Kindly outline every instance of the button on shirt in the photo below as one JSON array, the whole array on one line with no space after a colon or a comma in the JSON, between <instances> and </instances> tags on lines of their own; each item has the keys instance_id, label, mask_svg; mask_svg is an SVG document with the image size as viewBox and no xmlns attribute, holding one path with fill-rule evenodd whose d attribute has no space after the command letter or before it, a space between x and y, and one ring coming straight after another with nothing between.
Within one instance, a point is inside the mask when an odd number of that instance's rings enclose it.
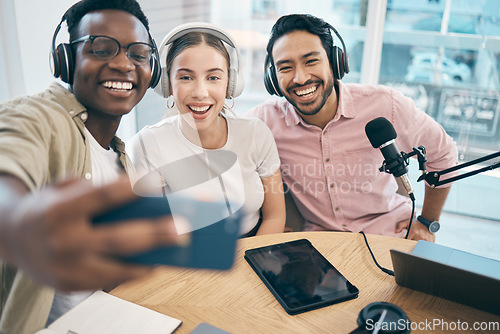
<instances>
[{"instance_id":1,"label":"button on shirt","mask_svg":"<svg viewBox=\"0 0 500 334\"><path fill-rule=\"evenodd\" d=\"M385 117L393 124L398 135L396 142L401 151L411 152L413 147L424 145L427 151L427 170L432 171L441 170L456 165L458 153L452 138L446 134L442 127L424 112L416 108L414 102L397 91L381 86L367 86L337 82L339 91L339 100L337 114L323 129L305 122L296 112L293 106L283 98L269 100L249 112L246 116L257 117L264 121L271 129L275 138L280 158L283 178L296 202L298 208L305 220L305 230L330 230L358 232L362 230L368 233L396 236L395 229L398 222L409 220L411 213L411 203L408 197L397 194L397 182L393 176L379 171L384 159L380 151L372 147L365 133L365 124L377 117Z\"/></svg>"}]
</instances>

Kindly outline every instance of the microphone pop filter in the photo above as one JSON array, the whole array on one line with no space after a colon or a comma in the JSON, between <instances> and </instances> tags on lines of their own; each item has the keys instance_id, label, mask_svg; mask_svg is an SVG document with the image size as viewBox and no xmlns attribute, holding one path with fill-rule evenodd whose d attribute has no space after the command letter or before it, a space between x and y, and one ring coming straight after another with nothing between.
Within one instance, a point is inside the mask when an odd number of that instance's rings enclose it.
<instances>
[{"instance_id":1,"label":"microphone pop filter","mask_svg":"<svg viewBox=\"0 0 500 334\"><path fill-rule=\"evenodd\" d=\"M391 140L396 139L397 135L395 130L392 124L386 118L382 117L378 117L367 123L365 127L365 132L371 144L374 148L378 148L384 144Z\"/></svg>"}]
</instances>

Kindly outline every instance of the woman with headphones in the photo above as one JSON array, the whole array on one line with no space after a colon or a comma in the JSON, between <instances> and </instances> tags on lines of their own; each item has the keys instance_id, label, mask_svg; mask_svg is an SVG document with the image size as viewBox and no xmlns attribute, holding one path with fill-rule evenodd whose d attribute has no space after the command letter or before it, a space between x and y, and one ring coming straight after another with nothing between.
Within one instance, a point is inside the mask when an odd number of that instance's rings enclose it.
<instances>
[{"instance_id":1,"label":"woman with headphones","mask_svg":"<svg viewBox=\"0 0 500 334\"><path fill-rule=\"evenodd\" d=\"M166 65L162 67L162 75L156 91L167 99L167 107L178 111L177 115L162 120L154 125L145 127L132 139L128 148L137 170L139 182L149 178L148 187L161 191L168 198L168 193L185 194L203 199L215 200L222 199L228 203L229 213L242 209L243 217L240 232L242 236L283 232L285 223L285 208L279 156L271 131L261 120L242 118L227 114L227 110L232 110L225 103L226 99L232 100L242 93L243 85L238 47L230 35L217 27L206 23L191 23L179 26L167 34L160 47L160 57L164 48L167 48Z\"/></svg>"}]
</instances>

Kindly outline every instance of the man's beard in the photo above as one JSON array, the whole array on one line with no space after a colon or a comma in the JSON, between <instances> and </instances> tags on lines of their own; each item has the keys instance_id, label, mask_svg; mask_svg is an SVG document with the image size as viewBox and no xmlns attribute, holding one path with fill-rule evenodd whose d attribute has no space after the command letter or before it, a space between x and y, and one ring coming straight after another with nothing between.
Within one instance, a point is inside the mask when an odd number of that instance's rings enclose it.
<instances>
[{"instance_id":1,"label":"man's beard","mask_svg":"<svg viewBox=\"0 0 500 334\"><path fill-rule=\"evenodd\" d=\"M317 107L311 110L308 110L303 107L311 106L317 103L317 99L308 103L298 103L293 100L289 97L295 93L288 93L288 97L286 94L285 97L289 103L290 102L299 113L305 115L309 116L317 114L324 106L326 102L332 93L333 92L334 82L333 77L328 80L326 85L323 87L325 88L324 93ZM294 86L289 89L288 92L293 89L298 86ZM313 82L306 82L304 86L309 84Z\"/></svg>"}]
</instances>

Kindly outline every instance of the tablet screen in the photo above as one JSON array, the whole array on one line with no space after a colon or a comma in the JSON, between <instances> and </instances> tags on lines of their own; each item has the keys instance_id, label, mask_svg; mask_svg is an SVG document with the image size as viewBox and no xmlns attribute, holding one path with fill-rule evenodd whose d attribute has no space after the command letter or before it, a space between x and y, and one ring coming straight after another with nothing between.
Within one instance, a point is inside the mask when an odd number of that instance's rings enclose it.
<instances>
[{"instance_id":1,"label":"tablet screen","mask_svg":"<svg viewBox=\"0 0 500 334\"><path fill-rule=\"evenodd\" d=\"M329 262L316 250L308 240L301 239L295 241L273 245L246 251L245 258L269 288L288 313L293 314L320 307L356 297L359 291Z\"/></svg>"}]
</instances>

